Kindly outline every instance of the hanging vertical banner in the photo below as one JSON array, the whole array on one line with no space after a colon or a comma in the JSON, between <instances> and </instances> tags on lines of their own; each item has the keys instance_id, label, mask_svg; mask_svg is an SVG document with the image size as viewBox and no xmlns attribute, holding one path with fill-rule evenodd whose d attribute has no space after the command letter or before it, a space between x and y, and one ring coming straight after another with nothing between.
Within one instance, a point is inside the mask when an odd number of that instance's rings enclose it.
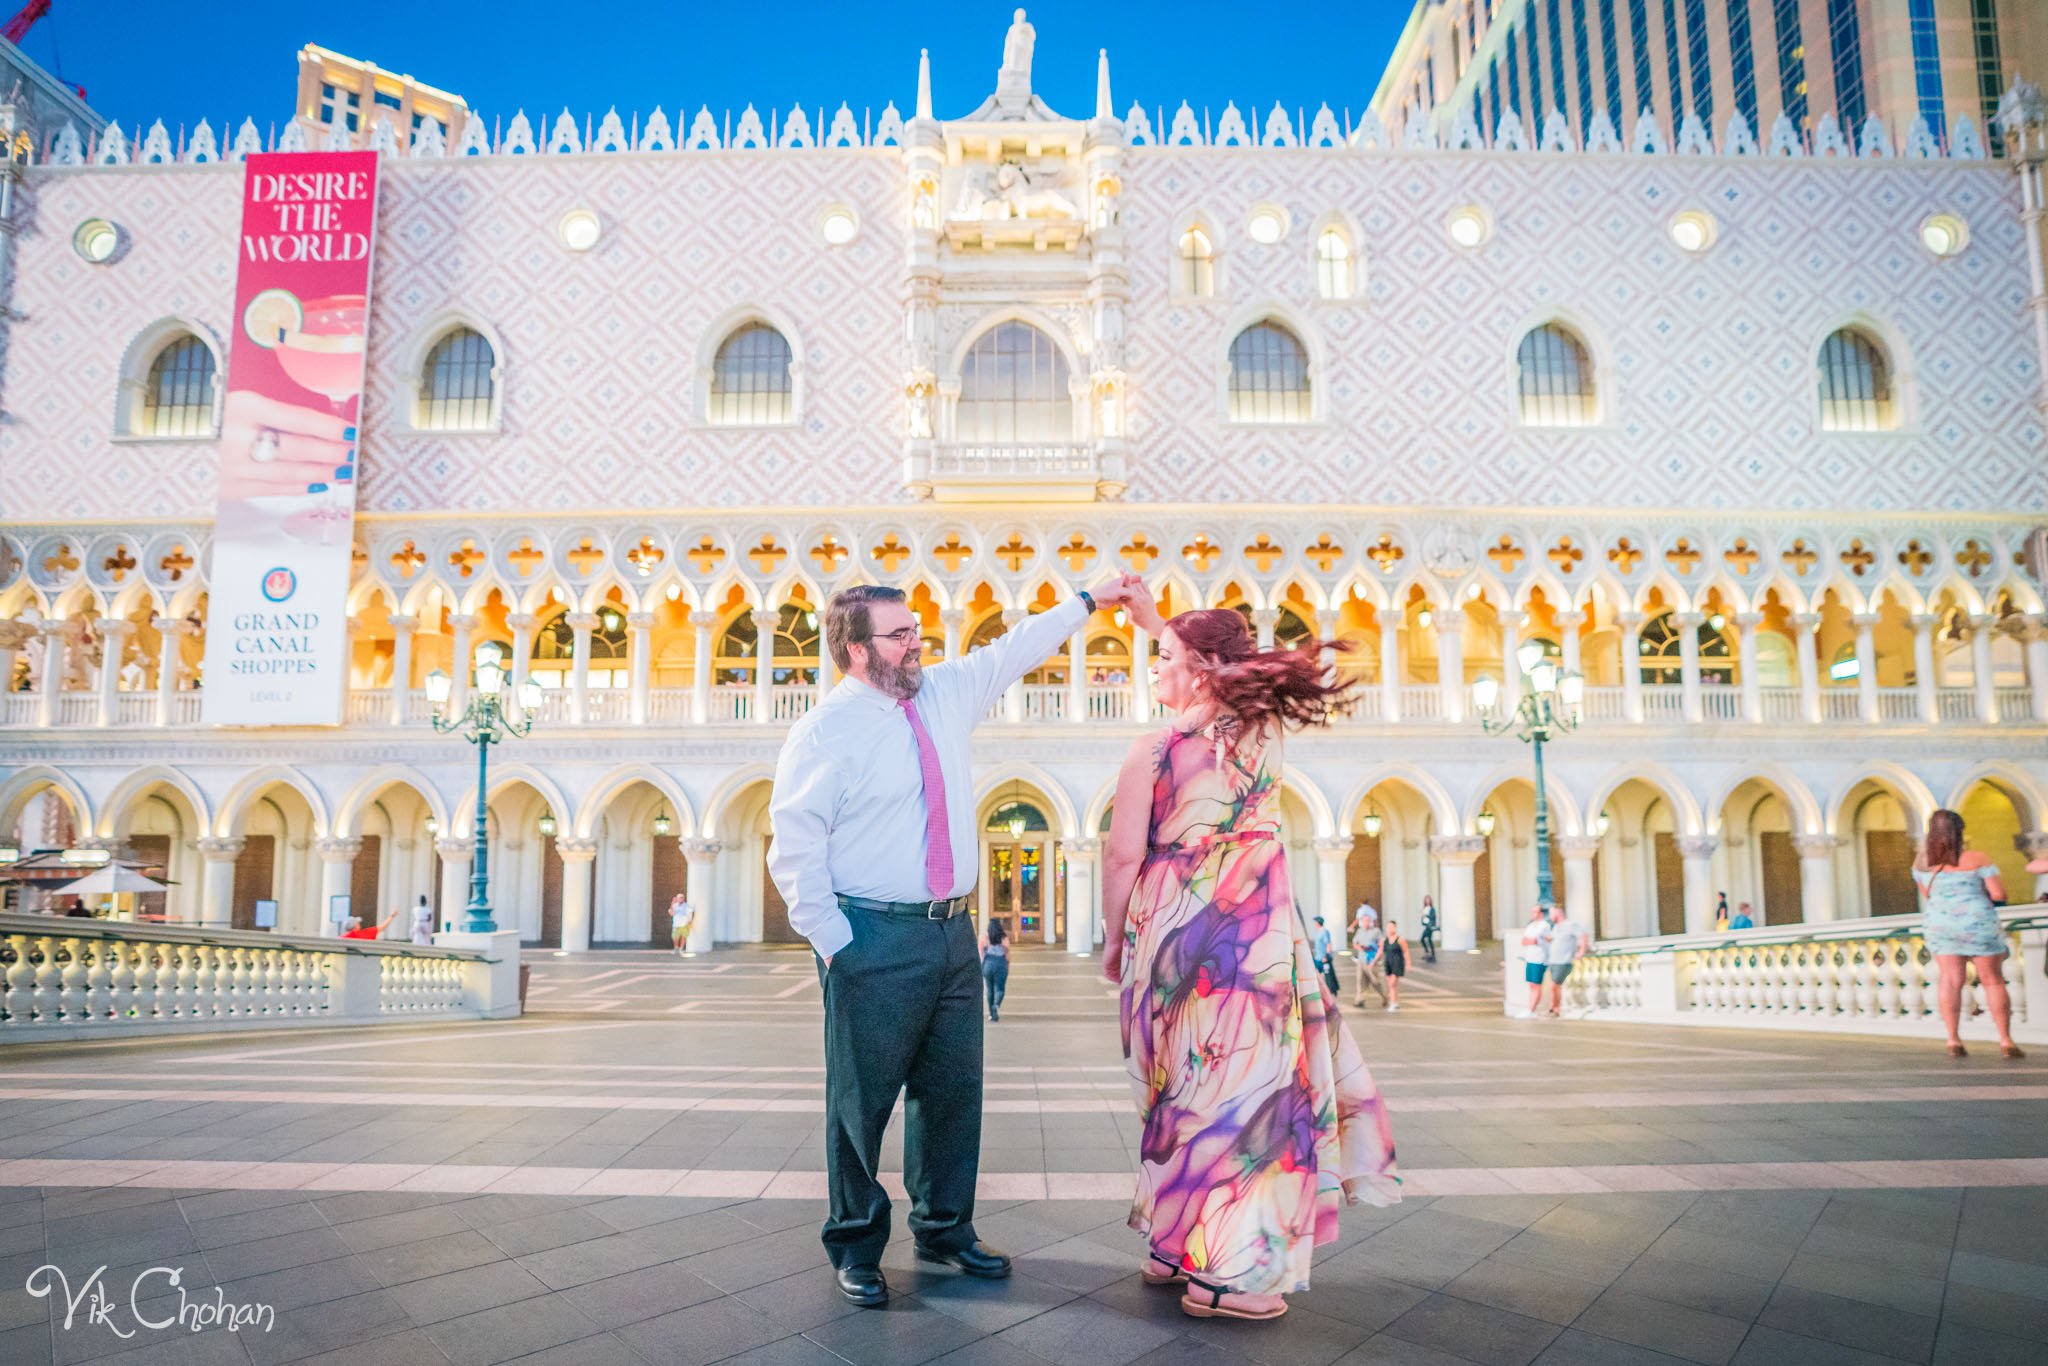
<instances>
[{"instance_id":1,"label":"hanging vertical banner","mask_svg":"<svg viewBox=\"0 0 2048 1366\"><path fill-rule=\"evenodd\" d=\"M351 567L358 446L376 210L377 154L373 151L252 154L246 163L234 319L218 461L219 484L209 580L203 707L204 723L229 726L336 725L342 720L349 668L346 601Z\"/></svg>"}]
</instances>

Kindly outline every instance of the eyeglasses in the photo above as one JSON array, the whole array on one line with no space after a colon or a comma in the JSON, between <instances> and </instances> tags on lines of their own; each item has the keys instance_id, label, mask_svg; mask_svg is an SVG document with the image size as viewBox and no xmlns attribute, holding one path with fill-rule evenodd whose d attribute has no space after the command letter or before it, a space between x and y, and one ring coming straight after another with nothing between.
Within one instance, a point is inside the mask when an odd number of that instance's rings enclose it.
<instances>
[{"instance_id":1,"label":"eyeglasses","mask_svg":"<svg viewBox=\"0 0 2048 1366\"><path fill-rule=\"evenodd\" d=\"M875 634L870 640L888 641L898 646L907 646L919 641L919 633L916 627L909 626L891 632Z\"/></svg>"}]
</instances>

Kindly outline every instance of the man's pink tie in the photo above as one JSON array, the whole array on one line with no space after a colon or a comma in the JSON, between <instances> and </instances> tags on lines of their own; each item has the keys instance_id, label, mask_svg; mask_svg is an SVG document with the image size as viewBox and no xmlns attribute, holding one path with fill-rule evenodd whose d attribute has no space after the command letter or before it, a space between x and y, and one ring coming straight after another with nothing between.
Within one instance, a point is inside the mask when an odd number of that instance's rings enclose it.
<instances>
[{"instance_id":1,"label":"man's pink tie","mask_svg":"<svg viewBox=\"0 0 2048 1366\"><path fill-rule=\"evenodd\" d=\"M954 869L943 775L936 749L910 699L899 699L899 705L907 716L917 744L927 810L927 882L932 899L950 898L954 881Z\"/></svg>"}]
</instances>

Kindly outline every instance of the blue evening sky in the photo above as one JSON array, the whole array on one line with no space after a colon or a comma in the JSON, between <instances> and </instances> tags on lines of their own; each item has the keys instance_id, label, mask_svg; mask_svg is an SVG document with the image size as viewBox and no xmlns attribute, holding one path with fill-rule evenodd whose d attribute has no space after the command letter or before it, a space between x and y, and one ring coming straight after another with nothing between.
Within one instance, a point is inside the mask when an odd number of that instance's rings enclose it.
<instances>
[{"instance_id":1,"label":"blue evening sky","mask_svg":"<svg viewBox=\"0 0 2048 1366\"><path fill-rule=\"evenodd\" d=\"M789 108L874 110L892 100L909 116L919 47L931 49L936 114L965 115L992 89L1014 3L861 4L841 3L658 3L654 0L350 0L339 3L204 3L169 9L121 0L57 0L22 45L29 55L86 88L92 106L129 129L161 117L173 132L204 117L218 129L252 115L264 128L291 115L297 48L310 41L458 93L489 120L569 110L598 117L615 104L624 117L662 105L681 133L679 111ZM1226 102L1312 111L1322 102L1355 117L1367 104L1412 5L1409 0L1366 0L1327 9L1250 2L1110 3L1042 0L1026 5L1036 33L1034 87L1060 114L1092 114L1096 50L1107 47L1119 114L1135 99L1170 114L1182 99L1218 114ZM0 13L11 13L20 0L0 0Z\"/></svg>"}]
</instances>

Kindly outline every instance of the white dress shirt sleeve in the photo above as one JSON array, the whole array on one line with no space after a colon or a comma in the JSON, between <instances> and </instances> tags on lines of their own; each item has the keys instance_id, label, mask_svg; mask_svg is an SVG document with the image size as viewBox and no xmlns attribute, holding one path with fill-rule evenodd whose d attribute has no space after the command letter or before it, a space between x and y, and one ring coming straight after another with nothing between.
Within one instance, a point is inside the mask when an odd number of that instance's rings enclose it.
<instances>
[{"instance_id":1,"label":"white dress shirt sleeve","mask_svg":"<svg viewBox=\"0 0 2048 1366\"><path fill-rule=\"evenodd\" d=\"M973 694L969 715L977 721L994 705L1009 686L1046 661L1071 634L1083 625L1089 614L1078 594L1042 613L1034 615L991 643L962 657L955 666L962 671Z\"/></svg>"},{"instance_id":2,"label":"white dress shirt sleeve","mask_svg":"<svg viewBox=\"0 0 2048 1366\"><path fill-rule=\"evenodd\" d=\"M768 871L786 903L791 927L810 941L820 956L830 958L851 941L853 931L834 894L828 858L828 841L844 782L837 761L806 734L785 745L778 760L769 811L773 841L768 860Z\"/></svg>"}]
</instances>

